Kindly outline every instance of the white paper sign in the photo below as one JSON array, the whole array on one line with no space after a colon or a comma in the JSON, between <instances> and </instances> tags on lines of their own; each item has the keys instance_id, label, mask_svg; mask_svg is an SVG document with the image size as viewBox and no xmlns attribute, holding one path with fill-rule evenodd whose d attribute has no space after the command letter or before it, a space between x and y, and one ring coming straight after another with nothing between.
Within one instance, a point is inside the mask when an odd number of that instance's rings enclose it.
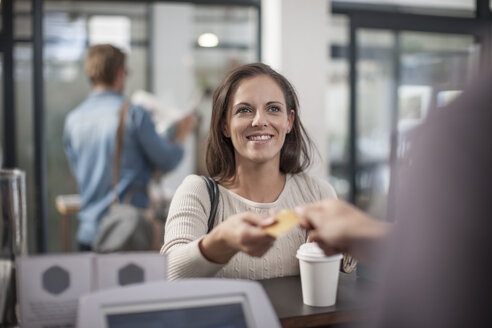
<instances>
[{"instance_id":1,"label":"white paper sign","mask_svg":"<svg viewBox=\"0 0 492 328\"><path fill-rule=\"evenodd\" d=\"M103 256L97 256L95 260L97 268L96 273L96 283L98 289L105 289L118 287L136 283L161 280L166 279L166 258L158 253L116 253Z\"/></svg>"},{"instance_id":2,"label":"white paper sign","mask_svg":"<svg viewBox=\"0 0 492 328\"><path fill-rule=\"evenodd\" d=\"M81 295L89 293L93 290L92 275L93 254L88 254L23 257L17 260L18 292L22 326L28 327L73 326L76 318L78 299Z\"/></svg>"},{"instance_id":3,"label":"white paper sign","mask_svg":"<svg viewBox=\"0 0 492 328\"><path fill-rule=\"evenodd\" d=\"M50 255L23 257L17 259L17 269L18 295L22 326L27 327L75 327L79 296L104 288L114 288L134 283L166 279L166 259L158 253L137 252L139 253L124 253L101 255L90 253L59 255Z\"/></svg>"}]
</instances>

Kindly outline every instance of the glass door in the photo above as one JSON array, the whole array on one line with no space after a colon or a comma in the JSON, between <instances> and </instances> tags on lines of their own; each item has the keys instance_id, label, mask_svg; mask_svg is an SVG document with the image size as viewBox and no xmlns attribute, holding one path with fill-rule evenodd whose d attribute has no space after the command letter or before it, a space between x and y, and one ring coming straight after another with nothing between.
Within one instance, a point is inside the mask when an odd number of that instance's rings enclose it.
<instances>
[{"instance_id":1,"label":"glass door","mask_svg":"<svg viewBox=\"0 0 492 328\"><path fill-rule=\"evenodd\" d=\"M368 29L359 29L357 33L357 91L356 112L357 118L356 163L356 178L357 192L355 202L358 207L375 217L382 218L386 217L389 188L392 174L392 169L396 169L396 163L392 159L400 158L408 147L407 140L411 131L423 121L430 111L435 110L447 104L459 94L478 71L479 49L474 37L470 35L463 35Z\"/></svg>"},{"instance_id":2,"label":"glass door","mask_svg":"<svg viewBox=\"0 0 492 328\"><path fill-rule=\"evenodd\" d=\"M383 219L387 217L388 197L391 188L395 187L394 176L401 158L409 148L408 140L412 130L423 121L430 111L437 110L453 100L479 71L479 64L484 61L482 47L477 40L485 40L481 35L480 24L468 24L471 20L443 18L443 26L436 26L430 16L421 15L417 17L400 14L402 22L380 22L391 13L367 11L363 18L339 8L330 19L330 60L328 73L326 123L329 133L330 179L339 197L349 201L375 217ZM466 29L455 27L460 24L466 25ZM437 27L439 32L432 32Z\"/></svg>"},{"instance_id":3,"label":"glass door","mask_svg":"<svg viewBox=\"0 0 492 328\"><path fill-rule=\"evenodd\" d=\"M473 36L448 34L424 33L405 31L400 33L401 43L401 54L399 60L401 76L398 86L398 123L397 130L401 138L406 132L424 119L432 109L444 106L457 96L478 71L479 47L475 42Z\"/></svg>"},{"instance_id":4,"label":"glass door","mask_svg":"<svg viewBox=\"0 0 492 328\"><path fill-rule=\"evenodd\" d=\"M396 36L394 32L386 30L360 29L356 34L358 59L356 64L357 72L357 78L356 85L357 89L356 112L357 121L356 132L356 172L355 179L357 191L355 200L355 204L362 209L375 217L381 218L385 216L388 189L389 185L390 140L392 126L394 90L396 72L393 64L393 59L396 53Z\"/></svg>"}]
</instances>

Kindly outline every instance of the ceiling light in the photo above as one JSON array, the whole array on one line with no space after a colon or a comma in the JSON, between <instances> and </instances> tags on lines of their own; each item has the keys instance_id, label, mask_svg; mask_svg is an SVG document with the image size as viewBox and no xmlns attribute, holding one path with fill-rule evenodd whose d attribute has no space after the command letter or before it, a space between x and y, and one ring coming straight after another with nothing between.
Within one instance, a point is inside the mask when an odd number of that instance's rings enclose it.
<instances>
[{"instance_id":1,"label":"ceiling light","mask_svg":"<svg viewBox=\"0 0 492 328\"><path fill-rule=\"evenodd\" d=\"M199 36L198 41L199 46L204 47L215 47L218 45L219 41L218 36L212 33L204 33Z\"/></svg>"}]
</instances>

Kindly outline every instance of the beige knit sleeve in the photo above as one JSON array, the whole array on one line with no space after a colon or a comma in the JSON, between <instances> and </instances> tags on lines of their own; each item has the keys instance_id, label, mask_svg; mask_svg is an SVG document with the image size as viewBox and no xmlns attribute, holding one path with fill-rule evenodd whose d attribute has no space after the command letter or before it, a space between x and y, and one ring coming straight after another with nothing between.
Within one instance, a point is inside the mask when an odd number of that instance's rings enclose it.
<instances>
[{"instance_id":1,"label":"beige knit sleeve","mask_svg":"<svg viewBox=\"0 0 492 328\"><path fill-rule=\"evenodd\" d=\"M160 253L167 255L168 269L168 279L171 280L182 278L195 277L205 277L215 275L224 265L211 262L204 258L199 248L198 244L201 238L207 234L207 227L208 217L210 210L210 200L205 183L202 178L196 175L189 175L183 182L177 190L171 202L165 228L164 243Z\"/></svg>"}]
</instances>

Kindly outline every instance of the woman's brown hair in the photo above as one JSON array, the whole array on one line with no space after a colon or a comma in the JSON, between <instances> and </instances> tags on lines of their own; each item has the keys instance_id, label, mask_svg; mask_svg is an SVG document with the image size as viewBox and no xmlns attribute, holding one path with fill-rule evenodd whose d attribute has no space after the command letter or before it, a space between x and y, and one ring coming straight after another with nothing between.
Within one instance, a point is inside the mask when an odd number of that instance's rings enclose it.
<instances>
[{"instance_id":1,"label":"woman's brown hair","mask_svg":"<svg viewBox=\"0 0 492 328\"><path fill-rule=\"evenodd\" d=\"M227 138L222 132L222 128L223 120L227 119L227 115L231 98L236 90L240 82L246 79L261 75L265 75L270 77L276 82L283 92L286 102L286 106L287 110L294 110L294 122L291 131L286 135L280 156L280 171L285 174L289 173L294 174L304 171L310 164L310 154L312 143L305 130L299 118L299 104L297 96L293 87L287 79L267 65L260 63L253 63L238 67L230 72L215 91L213 98L212 115L209 135L207 140L206 149L206 161L207 169L210 175L220 182L230 179L234 176L236 167L235 162L234 148L230 138Z\"/></svg>"}]
</instances>

